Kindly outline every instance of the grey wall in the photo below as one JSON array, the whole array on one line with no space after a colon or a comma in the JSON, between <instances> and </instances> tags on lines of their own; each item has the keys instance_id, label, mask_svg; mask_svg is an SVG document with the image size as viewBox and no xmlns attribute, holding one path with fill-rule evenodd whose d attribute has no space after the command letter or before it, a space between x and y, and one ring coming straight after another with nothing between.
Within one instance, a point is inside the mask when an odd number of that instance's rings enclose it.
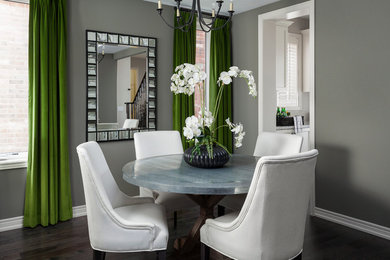
<instances>
[{"instance_id":1,"label":"grey wall","mask_svg":"<svg viewBox=\"0 0 390 260\"><path fill-rule=\"evenodd\" d=\"M320 153L318 160L316 175L316 203L318 207L385 226L390 227L390 162L388 153L390 142L388 138L389 121L385 119L386 112L390 110L390 83L388 62L390 58L388 47L390 36L388 32L390 3L384 0L375 2L363 0L316 0L315 12L316 18L315 60L316 92L316 145ZM257 18L259 14L304 1L281 1L233 17L233 60L235 65L253 70L257 78L258 67L257 62L258 57ZM257 133L257 102L248 102L247 93L240 88L245 88L245 84L234 84L234 118L244 123L247 134L244 140L243 149L236 149L240 153L251 153L254 147Z\"/></svg>"},{"instance_id":2,"label":"grey wall","mask_svg":"<svg viewBox=\"0 0 390 260\"><path fill-rule=\"evenodd\" d=\"M113 54L105 54L103 60L99 54L99 57L101 61L98 65L98 122L103 123L112 123L117 122L117 61L114 59Z\"/></svg>"},{"instance_id":3,"label":"grey wall","mask_svg":"<svg viewBox=\"0 0 390 260\"><path fill-rule=\"evenodd\" d=\"M74 206L85 204L80 169L76 149L77 145L86 141L85 133L86 129L86 94L85 31L87 29L154 37L158 38L158 64L158 98L158 113L157 124L159 130L172 129L172 95L169 89L169 85L172 67L173 31L162 22L156 11L156 5L142 0L68 0L68 78L68 109L70 170L72 197ZM23 215L26 169L19 169L15 170L0 171L0 219ZM136 195L139 189L125 183L121 176L121 168L127 162L135 159L133 140L100 144L108 163L120 188L127 193ZM165 7L164 12L169 21L173 15L173 10Z\"/></svg>"},{"instance_id":4,"label":"grey wall","mask_svg":"<svg viewBox=\"0 0 390 260\"><path fill-rule=\"evenodd\" d=\"M14 169L12 170L1 170L0 173L0 219L9 218L23 215L24 203L25 190L26 176L26 169Z\"/></svg>"},{"instance_id":5,"label":"grey wall","mask_svg":"<svg viewBox=\"0 0 390 260\"><path fill-rule=\"evenodd\" d=\"M316 7L316 122L316 143L320 153L317 170L316 190L317 206L385 226L390 227L390 185L389 135L390 121L386 119L387 111L390 111L390 88L389 67L390 53L389 49L390 35L388 31L390 2L385 0L370 1L360 0L344 0L340 1L316 0Z\"/></svg>"}]
</instances>

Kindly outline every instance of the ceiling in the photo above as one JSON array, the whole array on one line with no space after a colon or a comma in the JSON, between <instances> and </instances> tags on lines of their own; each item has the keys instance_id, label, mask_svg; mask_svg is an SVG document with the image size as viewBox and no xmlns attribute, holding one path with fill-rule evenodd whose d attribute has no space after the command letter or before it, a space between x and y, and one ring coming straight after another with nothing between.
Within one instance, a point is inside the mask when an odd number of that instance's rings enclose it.
<instances>
[{"instance_id":1,"label":"ceiling","mask_svg":"<svg viewBox=\"0 0 390 260\"><path fill-rule=\"evenodd\" d=\"M235 14L240 13L266 5L275 2L279 1L277 0L236 0L232 3L234 4L234 8ZM201 4L202 10L206 12L211 12L212 6L212 4L216 2L215 0L200 0ZM225 0L222 7L221 12L223 12L223 14L228 14L227 10L228 11L230 0ZM192 6L192 0L183 0L181 4L181 6L187 8L191 8ZM167 5L176 6L176 2L173 0L161 0L163 5ZM158 0L145 0L143 1L153 2L157 4Z\"/></svg>"}]
</instances>

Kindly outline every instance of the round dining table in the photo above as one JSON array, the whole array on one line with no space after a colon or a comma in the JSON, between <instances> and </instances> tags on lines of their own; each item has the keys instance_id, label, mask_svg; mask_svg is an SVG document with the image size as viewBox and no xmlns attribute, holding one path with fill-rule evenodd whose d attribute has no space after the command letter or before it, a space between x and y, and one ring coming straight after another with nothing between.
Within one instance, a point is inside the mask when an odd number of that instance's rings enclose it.
<instances>
[{"instance_id":1,"label":"round dining table","mask_svg":"<svg viewBox=\"0 0 390 260\"><path fill-rule=\"evenodd\" d=\"M213 214L214 208L225 195L243 194L248 192L257 162L260 157L233 154L227 164L220 168L198 168L188 165L181 155L169 155L152 157L133 161L126 164L123 168L123 179L128 183L153 190L167 192L184 194L200 206L200 214L191 230L186 238L179 239L175 241L174 247L182 254L190 252L199 243L200 229L207 218L214 218Z\"/></svg>"}]
</instances>

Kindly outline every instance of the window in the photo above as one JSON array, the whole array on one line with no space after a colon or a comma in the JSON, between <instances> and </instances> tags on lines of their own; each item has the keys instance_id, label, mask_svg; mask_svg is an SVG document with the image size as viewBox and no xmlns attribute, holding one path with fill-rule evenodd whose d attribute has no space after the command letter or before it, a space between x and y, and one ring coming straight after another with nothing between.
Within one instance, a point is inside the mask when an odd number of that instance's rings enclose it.
<instances>
[{"instance_id":1,"label":"window","mask_svg":"<svg viewBox=\"0 0 390 260\"><path fill-rule=\"evenodd\" d=\"M0 0L0 67L0 169L20 167L25 167L26 155L28 147L28 29L29 7L26 3L10 1ZM10 163L14 165L9 167Z\"/></svg>"},{"instance_id":2,"label":"window","mask_svg":"<svg viewBox=\"0 0 390 260\"><path fill-rule=\"evenodd\" d=\"M200 29L196 29L196 57L195 64L201 65L202 69L208 74L209 64L209 49L210 43L209 38L209 34L205 32ZM194 104L194 108L195 114L197 117L201 107L201 97L202 93L200 93L199 89L195 88ZM208 108L208 92L209 78L207 78L205 83L206 85L205 89L206 91L205 96L206 108Z\"/></svg>"},{"instance_id":3,"label":"window","mask_svg":"<svg viewBox=\"0 0 390 260\"><path fill-rule=\"evenodd\" d=\"M277 107L285 107L292 110L297 110L301 107L300 103L301 101L300 97L301 87L301 56L302 40L301 35L297 34L293 34L289 33L287 36L286 52L285 77L285 88L277 88Z\"/></svg>"}]
</instances>

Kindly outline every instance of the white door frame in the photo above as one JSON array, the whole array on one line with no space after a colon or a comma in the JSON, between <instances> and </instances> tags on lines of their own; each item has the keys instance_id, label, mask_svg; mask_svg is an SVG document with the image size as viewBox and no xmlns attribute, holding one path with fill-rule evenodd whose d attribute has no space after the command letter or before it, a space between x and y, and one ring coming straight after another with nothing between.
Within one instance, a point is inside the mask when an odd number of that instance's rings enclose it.
<instances>
[{"instance_id":1,"label":"white door frame","mask_svg":"<svg viewBox=\"0 0 390 260\"><path fill-rule=\"evenodd\" d=\"M310 132L309 137L310 149L315 148L315 72L315 23L314 10L315 0L309 0L309 1L262 14L258 16L258 68L259 68L258 75L259 80L258 85L258 90L259 94L258 101L258 132L266 131L264 121L266 120L263 113L264 109L264 104L269 97L264 97L264 76L266 76L265 70L267 65L264 62L264 46L263 42L264 38L264 26L267 21L270 21L284 19L290 19L307 15L309 15L310 29L309 27L310 41L310 76L311 74L310 81ZM310 204L310 212L313 213L315 204L315 193L313 187L313 191ZM275 110L274 114L276 114Z\"/></svg>"}]
</instances>

